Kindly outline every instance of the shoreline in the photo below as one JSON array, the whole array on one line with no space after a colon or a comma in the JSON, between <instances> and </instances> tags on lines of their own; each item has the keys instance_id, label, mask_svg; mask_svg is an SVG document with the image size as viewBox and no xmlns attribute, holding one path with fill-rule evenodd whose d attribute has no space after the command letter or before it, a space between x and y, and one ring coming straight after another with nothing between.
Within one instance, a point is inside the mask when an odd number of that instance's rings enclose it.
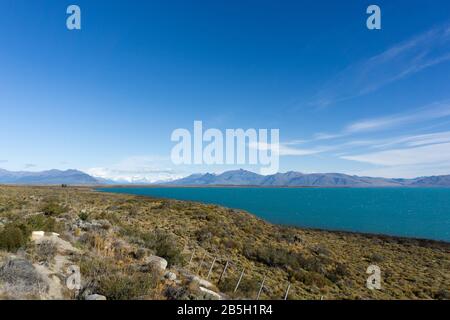
<instances>
[{"instance_id":1,"label":"shoreline","mask_svg":"<svg viewBox=\"0 0 450 320\"><path fill-rule=\"evenodd\" d=\"M187 203L191 203L205 205L212 205L231 210L235 210L243 212L263 221L268 224L290 228L294 228L305 231L326 232L332 233L338 235L345 235L362 236L373 239L392 240L399 242L418 242L424 245L448 246L450 250L450 241L416 237L411 237L394 235L379 233L364 232L356 231L333 229L328 229L300 226L292 224L273 223L255 214L244 209L229 207L213 203L208 203L200 201L190 200L183 200L167 197L157 197L149 195L139 195L131 193L124 193L104 191L94 188L90 191L102 193L112 194L116 195L121 194L138 197L149 198L155 200L161 199L162 200L177 201ZM114 186L113 188L122 188L120 187ZM126 189L130 187L122 187ZM101 189L107 189L106 187Z\"/></svg>"}]
</instances>

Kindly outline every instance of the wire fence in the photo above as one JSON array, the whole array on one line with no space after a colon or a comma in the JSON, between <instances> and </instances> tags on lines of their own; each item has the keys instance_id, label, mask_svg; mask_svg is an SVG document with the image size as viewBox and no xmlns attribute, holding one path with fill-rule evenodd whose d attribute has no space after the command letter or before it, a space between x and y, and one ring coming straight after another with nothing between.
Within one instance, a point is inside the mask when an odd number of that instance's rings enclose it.
<instances>
[{"instance_id":1,"label":"wire fence","mask_svg":"<svg viewBox=\"0 0 450 320\"><path fill-rule=\"evenodd\" d=\"M229 257L225 257L218 254L213 254L200 247L190 248L185 247L184 252L187 263L186 269L191 273L210 282L216 286L230 298L257 299L255 300L266 299L277 299L286 300L297 293L299 293L295 287L287 280L281 282L273 276L270 272L266 272L255 267L242 264L240 261L235 261Z\"/></svg>"}]
</instances>

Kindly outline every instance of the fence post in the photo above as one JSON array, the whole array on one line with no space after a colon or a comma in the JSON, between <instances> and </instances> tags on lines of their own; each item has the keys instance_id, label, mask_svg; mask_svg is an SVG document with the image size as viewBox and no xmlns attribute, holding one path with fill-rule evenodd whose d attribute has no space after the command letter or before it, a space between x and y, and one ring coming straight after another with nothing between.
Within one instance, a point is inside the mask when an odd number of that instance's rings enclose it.
<instances>
[{"instance_id":1,"label":"fence post","mask_svg":"<svg viewBox=\"0 0 450 320\"><path fill-rule=\"evenodd\" d=\"M201 268L204 262L206 256L206 252L205 252L201 261L198 268L197 273L199 276L200 274Z\"/></svg>"},{"instance_id":2,"label":"fence post","mask_svg":"<svg viewBox=\"0 0 450 320\"><path fill-rule=\"evenodd\" d=\"M289 292L291 285L292 284L288 283L288 286L285 293L284 300L287 300Z\"/></svg>"},{"instance_id":3,"label":"fence post","mask_svg":"<svg viewBox=\"0 0 450 320\"><path fill-rule=\"evenodd\" d=\"M210 277L215 263L216 261L216 257L214 257L213 261L207 275L207 279L208 281Z\"/></svg>"},{"instance_id":4,"label":"fence post","mask_svg":"<svg viewBox=\"0 0 450 320\"><path fill-rule=\"evenodd\" d=\"M266 279L266 277L265 275L261 283L261 284L256 300L259 300L262 290L264 286L264 283Z\"/></svg>"},{"instance_id":5,"label":"fence post","mask_svg":"<svg viewBox=\"0 0 450 320\"><path fill-rule=\"evenodd\" d=\"M191 256L188 264L188 268L189 268L193 260L195 253L195 249L194 249Z\"/></svg>"},{"instance_id":6,"label":"fence post","mask_svg":"<svg viewBox=\"0 0 450 320\"><path fill-rule=\"evenodd\" d=\"M222 280L225 273L228 267L229 263L229 261L226 261L226 263L222 272L219 278L218 283L219 285L221 281Z\"/></svg>"},{"instance_id":7,"label":"fence post","mask_svg":"<svg viewBox=\"0 0 450 320\"><path fill-rule=\"evenodd\" d=\"M244 267L241 273L235 288L234 291L235 292L237 291L241 281L244 274L245 269Z\"/></svg>"}]
</instances>

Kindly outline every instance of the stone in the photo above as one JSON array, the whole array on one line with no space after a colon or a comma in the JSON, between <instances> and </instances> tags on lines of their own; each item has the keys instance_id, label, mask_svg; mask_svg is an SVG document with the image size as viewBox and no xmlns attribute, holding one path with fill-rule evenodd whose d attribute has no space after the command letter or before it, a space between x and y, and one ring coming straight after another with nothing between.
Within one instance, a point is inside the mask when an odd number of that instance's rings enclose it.
<instances>
[{"instance_id":1,"label":"stone","mask_svg":"<svg viewBox=\"0 0 450 320\"><path fill-rule=\"evenodd\" d=\"M201 286L205 288L210 288L208 289L214 288L214 285L210 282L197 276L192 276L190 277L191 281L197 282L200 286Z\"/></svg>"},{"instance_id":2,"label":"stone","mask_svg":"<svg viewBox=\"0 0 450 320\"><path fill-rule=\"evenodd\" d=\"M165 274L165 278L169 280L174 281L178 278L177 277L175 273L168 271L170 272L168 272Z\"/></svg>"},{"instance_id":3,"label":"stone","mask_svg":"<svg viewBox=\"0 0 450 320\"><path fill-rule=\"evenodd\" d=\"M44 237L45 233L44 231L33 231L31 236L31 240L34 241L38 240Z\"/></svg>"},{"instance_id":4,"label":"stone","mask_svg":"<svg viewBox=\"0 0 450 320\"><path fill-rule=\"evenodd\" d=\"M97 294L91 294L86 297L86 300L107 300L105 296Z\"/></svg>"},{"instance_id":5,"label":"stone","mask_svg":"<svg viewBox=\"0 0 450 320\"><path fill-rule=\"evenodd\" d=\"M219 294L213 291L208 289L201 286L199 288L200 290L205 296L206 297L213 300L222 300L222 296Z\"/></svg>"},{"instance_id":6,"label":"stone","mask_svg":"<svg viewBox=\"0 0 450 320\"><path fill-rule=\"evenodd\" d=\"M168 262L163 258L156 256L152 255L150 256L145 258L145 263L157 268L159 270L163 271L167 268Z\"/></svg>"}]
</instances>

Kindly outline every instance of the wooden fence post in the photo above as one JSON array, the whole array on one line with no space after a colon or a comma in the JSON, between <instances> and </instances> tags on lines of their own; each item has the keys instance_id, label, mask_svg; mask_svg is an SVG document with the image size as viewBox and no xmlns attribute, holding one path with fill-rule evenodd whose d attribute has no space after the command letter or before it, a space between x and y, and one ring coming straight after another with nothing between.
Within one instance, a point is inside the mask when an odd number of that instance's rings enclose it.
<instances>
[{"instance_id":1,"label":"wooden fence post","mask_svg":"<svg viewBox=\"0 0 450 320\"><path fill-rule=\"evenodd\" d=\"M219 278L218 283L219 285L221 281L222 280L227 269L229 264L229 261L226 261L226 263L222 272Z\"/></svg>"},{"instance_id":2,"label":"wooden fence post","mask_svg":"<svg viewBox=\"0 0 450 320\"><path fill-rule=\"evenodd\" d=\"M193 260L195 253L195 249L194 249L191 256L188 264L188 268L189 268Z\"/></svg>"},{"instance_id":3,"label":"wooden fence post","mask_svg":"<svg viewBox=\"0 0 450 320\"><path fill-rule=\"evenodd\" d=\"M262 290L264 286L264 283L266 279L266 277L265 275L261 283L261 284L256 300L259 300Z\"/></svg>"},{"instance_id":4,"label":"wooden fence post","mask_svg":"<svg viewBox=\"0 0 450 320\"><path fill-rule=\"evenodd\" d=\"M206 256L206 252L205 252L201 261L198 268L197 273L199 276L200 274L201 268L204 262Z\"/></svg>"},{"instance_id":5,"label":"wooden fence post","mask_svg":"<svg viewBox=\"0 0 450 320\"><path fill-rule=\"evenodd\" d=\"M244 267L241 273L235 288L234 291L235 292L237 291L241 281L244 274L245 269Z\"/></svg>"},{"instance_id":6,"label":"wooden fence post","mask_svg":"<svg viewBox=\"0 0 450 320\"><path fill-rule=\"evenodd\" d=\"M292 284L288 283L288 286L285 293L284 300L287 300L289 292L291 285Z\"/></svg>"},{"instance_id":7,"label":"wooden fence post","mask_svg":"<svg viewBox=\"0 0 450 320\"><path fill-rule=\"evenodd\" d=\"M207 279L208 281L210 277L215 263L216 261L216 257L214 257L213 261L207 275Z\"/></svg>"}]
</instances>

